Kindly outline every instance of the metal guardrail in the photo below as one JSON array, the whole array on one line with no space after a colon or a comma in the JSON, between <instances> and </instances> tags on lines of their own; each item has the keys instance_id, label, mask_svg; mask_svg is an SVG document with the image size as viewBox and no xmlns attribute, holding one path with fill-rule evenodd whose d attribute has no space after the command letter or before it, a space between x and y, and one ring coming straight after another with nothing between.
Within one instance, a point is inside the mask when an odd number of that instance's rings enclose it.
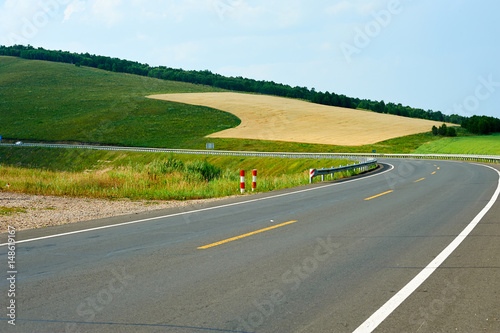
<instances>
[{"instance_id":1,"label":"metal guardrail","mask_svg":"<svg viewBox=\"0 0 500 333\"><path fill-rule=\"evenodd\" d=\"M397 158L420 159L455 160L494 163L500 163L500 156L496 155L436 154L394 154L372 153L301 153L279 152L262 152L240 151L199 150L154 148L102 146L90 145L49 144L25 143L21 145L11 144L0 144L0 146L33 147L60 148L85 149L120 151L147 152L186 154L211 155L243 156L258 157L304 158L317 159L346 159L367 162L369 158Z\"/></svg>"},{"instance_id":2,"label":"metal guardrail","mask_svg":"<svg viewBox=\"0 0 500 333\"><path fill-rule=\"evenodd\" d=\"M445 160L469 161L474 162L497 163L500 163L500 155L480 155L458 154L348 154L352 157L357 155L367 157L390 158L422 159Z\"/></svg>"},{"instance_id":3,"label":"metal guardrail","mask_svg":"<svg viewBox=\"0 0 500 333\"><path fill-rule=\"evenodd\" d=\"M327 169L310 169L310 183L312 183L314 177L321 175L322 177L322 181L324 181L324 176L330 174L352 170L360 169L360 171L367 171L370 166L377 166L377 159L371 157L368 161L351 165L344 166L334 167Z\"/></svg>"},{"instance_id":4,"label":"metal guardrail","mask_svg":"<svg viewBox=\"0 0 500 333\"><path fill-rule=\"evenodd\" d=\"M31 147L56 148L77 149L90 149L95 150L118 151L144 152L163 153L187 154L204 155L234 156L257 157L269 157L292 158L300 158L321 159L325 158L334 159L342 159L359 160L363 156L349 156L345 154L329 154L307 153L268 152L236 151L206 150L178 149L155 148L137 147L102 146L92 145L51 144L25 143L20 145L16 144L0 144L0 146Z\"/></svg>"}]
</instances>

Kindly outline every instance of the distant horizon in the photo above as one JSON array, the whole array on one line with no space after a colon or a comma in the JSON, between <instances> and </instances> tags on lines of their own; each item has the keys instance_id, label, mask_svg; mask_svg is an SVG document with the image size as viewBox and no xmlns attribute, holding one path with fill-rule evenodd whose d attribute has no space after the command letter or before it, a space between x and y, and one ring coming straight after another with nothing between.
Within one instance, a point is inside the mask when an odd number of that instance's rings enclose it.
<instances>
[{"instance_id":1,"label":"distant horizon","mask_svg":"<svg viewBox=\"0 0 500 333\"><path fill-rule=\"evenodd\" d=\"M390 0L316 1L312 3L301 0L271 2L238 0L131 1L123 0L0 0L0 44L8 46L19 44L78 53L87 53L130 60L149 65L200 71L206 70L226 76L269 81L352 97L397 104L462 116L483 115L500 118L500 45L494 41L500 31L500 24L496 17L500 3L490 0L475 3L460 1L443 3L430 1Z\"/></svg>"}]
</instances>

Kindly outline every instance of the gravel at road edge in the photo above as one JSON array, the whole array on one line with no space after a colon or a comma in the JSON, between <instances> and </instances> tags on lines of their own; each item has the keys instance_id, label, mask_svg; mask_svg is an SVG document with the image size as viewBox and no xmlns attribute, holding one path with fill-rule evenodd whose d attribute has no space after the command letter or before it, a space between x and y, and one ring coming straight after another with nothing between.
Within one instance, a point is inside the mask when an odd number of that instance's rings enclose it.
<instances>
[{"instance_id":1,"label":"gravel at road edge","mask_svg":"<svg viewBox=\"0 0 500 333\"><path fill-rule=\"evenodd\" d=\"M0 233L6 232L8 226L14 227L18 230L32 229L98 219L109 217L143 212L167 208L178 207L185 207L199 203L219 200L221 199L213 199L182 201L169 201L147 200L142 201L122 200L113 200L80 198L31 195L2 191L0 191ZM1 213L1 207L14 208L19 208L20 212L7 213L7 216Z\"/></svg>"}]
</instances>

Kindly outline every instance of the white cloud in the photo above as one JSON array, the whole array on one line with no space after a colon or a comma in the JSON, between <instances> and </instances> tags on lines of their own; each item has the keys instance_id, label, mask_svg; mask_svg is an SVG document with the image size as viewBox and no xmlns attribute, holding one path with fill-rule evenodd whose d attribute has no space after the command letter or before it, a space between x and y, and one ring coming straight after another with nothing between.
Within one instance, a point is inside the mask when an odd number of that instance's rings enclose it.
<instances>
[{"instance_id":1,"label":"white cloud","mask_svg":"<svg viewBox=\"0 0 500 333\"><path fill-rule=\"evenodd\" d=\"M302 18L302 12L303 12L302 8L301 1L289 1L286 6L280 7L280 10L278 12L278 23L280 28L288 28L299 24Z\"/></svg>"},{"instance_id":2,"label":"white cloud","mask_svg":"<svg viewBox=\"0 0 500 333\"><path fill-rule=\"evenodd\" d=\"M236 29L242 28L253 33L268 33L272 30L278 29L279 30L295 27L303 21L304 13L308 6L303 0L290 0L286 2L281 1L258 2L254 2L239 0L210 0L212 5L210 10L220 18L221 23L229 25Z\"/></svg>"},{"instance_id":3,"label":"white cloud","mask_svg":"<svg viewBox=\"0 0 500 333\"><path fill-rule=\"evenodd\" d=\"M123 1L121 0L94 0L94 3L92 7L92 12L95 16L95 18L104 22L109 26L115 25L124 19L125 14L122 10L121 6Z\"/></svg>"},{"instance_id":4,"label":"white cloud","mask_svg":"<svg viewBox=\"0 0 500 333\"><path fill-rule=\"evenodd\" d=\"M365 0L349 1L343 0L332 5L327 8L326 11L329 14L335 16L341 14L349 14L368 15L375 10L384 6L387 6L387 2L380 0Z\"/></svg>"},{"instance_id":5,"label":"white cloud","mask_svg":"<svg viewBox=\"0 0 500 333\"><path fill-rule=\"evenodd\" d=\"M69 4L66 8L64 12L64 17L63 22L64 22L68 21L73 14L76 13L85 11L86 7L86 3L83 1L77 0L75 0Z\"/></svg>"}]
</instances>

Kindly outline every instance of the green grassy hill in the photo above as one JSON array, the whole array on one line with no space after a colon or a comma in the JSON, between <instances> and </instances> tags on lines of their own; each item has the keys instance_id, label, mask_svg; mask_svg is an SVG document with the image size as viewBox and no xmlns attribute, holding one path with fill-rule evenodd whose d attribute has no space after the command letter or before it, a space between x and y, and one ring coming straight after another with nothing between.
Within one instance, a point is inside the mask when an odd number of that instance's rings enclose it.
<instances>
[{"instance_id":1,"label":"green grassy hill","mask_svg":"<svg viewBox=\"0 0 500 333\"><path fill-rule=\"evenodd\" d=\"M0 57L0 134L4 138L31 141L70 141L135 146L186 148L204 146L204 136L225 129L237 126L241 122L238 118L228 113L208 108L146 99L146 95L161 93L202 92L220 91L220 89L199 85L155 79L126 74L108 72L96 69L66 64L22 59L11 57Z\"/></svg>"},{"instance_id":2,"label":"green grassy hill","mask_svg":"<svg viewBox=\"0 0 500 333\"><path fill-rule=\"evenodd\" d=\"M371 152L375 150L381 153L410 153L424 143L440 139L427 133L393 139L370 145L356 147L238 139L204 138L209 134L237 126L241 122L237 117L229 113L205 107L148 99L147 95L166 93L211 92L223 90L213 87L151 78L59 63L0 56L0 134L5 139L33 142L79 142L131 146L204 149L207 142L214 142L216 149L228 150L283 151L310 152Z\"/></svg>"}]
</instances>

